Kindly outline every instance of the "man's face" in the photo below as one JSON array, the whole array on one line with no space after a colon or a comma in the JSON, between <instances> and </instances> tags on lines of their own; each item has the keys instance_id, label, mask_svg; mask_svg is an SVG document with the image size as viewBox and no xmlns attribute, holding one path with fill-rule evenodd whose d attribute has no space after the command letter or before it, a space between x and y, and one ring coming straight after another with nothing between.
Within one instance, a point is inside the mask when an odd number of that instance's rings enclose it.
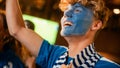
<instances>
[{"instance_id":1,"label":"man's face","mask_svg":"<svg viewBox=\"0 0 120 68\"><path fill-rule=\"evenodd\" d=\"M84 35L88 30L92 24L93 20L93 12L89 9L85 7L78 3L77 3L73 5L69 5L67 9L67 10L64 11L64 14L61 20L61 24L62 28L61 33L62 36L71 36L76 35L74 36L79 35Z\"/></svg>"}]
</instances>

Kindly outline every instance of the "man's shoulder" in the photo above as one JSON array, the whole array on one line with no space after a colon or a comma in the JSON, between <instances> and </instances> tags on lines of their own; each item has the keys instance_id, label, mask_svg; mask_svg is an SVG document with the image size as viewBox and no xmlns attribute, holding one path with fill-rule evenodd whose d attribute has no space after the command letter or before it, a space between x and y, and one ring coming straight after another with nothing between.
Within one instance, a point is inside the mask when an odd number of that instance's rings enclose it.
<instances>
[{"instance_id":1,"label":"man's shoulder","mask_svg":"<svg viewBox=\"0 0 120 68\"><path fill-rule=\"evenodd\" d=\"M50 44L48 41L44 40L42 44L41 49L45 49L43 50L48 49L46 50L51 49L54 51L54 50L63 51L68 51L68 48L64 46L60 45L58 45Z\"/></svg>"},{"instance_id":2,"label":"man's shoulder","mask_svg":"<svg viewBox=\"0 0 120 68\"><path fill-rule=\"evenodd\" d=\"M108 59L103 57L104 58L102 58L96 63L95 68L120 68L120 65Z\"/></svg>"}]
</instances>

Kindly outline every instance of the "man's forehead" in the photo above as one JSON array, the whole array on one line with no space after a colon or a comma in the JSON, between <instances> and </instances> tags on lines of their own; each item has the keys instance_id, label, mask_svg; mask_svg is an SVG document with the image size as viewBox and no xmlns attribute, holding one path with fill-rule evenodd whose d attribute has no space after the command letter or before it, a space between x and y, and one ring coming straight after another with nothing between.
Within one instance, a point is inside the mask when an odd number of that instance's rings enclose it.
<instances>
[{"instance_id":1,"label":"man's forehead","mask_svg":"<svg viewBox=\"0 0 120 68\"><path fill-rule=\"evenodd\" d=\"M83 6L83 5L79 3L74 3L76 4L71 4L75 7L79 7Z\"/></svg>"},{"instance_id":2,"label":"man's forehead","mask_svg":"<svg viewBox=\"0 0 120 68\"><path fill-rule=\"evenodd\" d=\"M69 6L67 7L72 8L80 8L78 7L82 8L86 9L84 8L88 9L86 7L79 3L74 3L76 4L69 4Z\"/></svg>"}]
</instances>

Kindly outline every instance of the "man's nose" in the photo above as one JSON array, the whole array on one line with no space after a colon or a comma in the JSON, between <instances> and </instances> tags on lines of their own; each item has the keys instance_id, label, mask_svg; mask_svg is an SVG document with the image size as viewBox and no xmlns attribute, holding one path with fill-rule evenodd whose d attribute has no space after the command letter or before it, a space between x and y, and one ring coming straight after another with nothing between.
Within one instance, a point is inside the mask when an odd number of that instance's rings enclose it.
<instances>
[{"instance_id":1,"label":"man's nose","mask_svg":"<svg viewBox=\"0 0 120 68\"><path fill-rule=\"evenodd\" d=\"M71 19L72 15L72 12L70 11L65 11L64 14L65 17L70 17Z\"/></svg>"}]
</instances>

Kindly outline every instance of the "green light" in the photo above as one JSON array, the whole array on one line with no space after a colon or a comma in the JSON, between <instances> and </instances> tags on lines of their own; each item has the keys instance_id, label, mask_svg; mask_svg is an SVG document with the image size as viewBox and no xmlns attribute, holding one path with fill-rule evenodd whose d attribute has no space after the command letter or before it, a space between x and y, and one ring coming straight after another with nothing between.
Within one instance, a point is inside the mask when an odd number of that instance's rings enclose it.
<instances>
[{"instance_id":1,"label":"green light","mask_svg":"<svg viewBox=\"0 0 120 68\"><path fill-rule=\"evenodd\" d=\"M54 44L55 43L58 31L59 25L57 22L53 21L40 18L37 17L24 14L23 16L24 20L28 20L32 21L35 26L35 32L39 34L40 36L46 40L51 44Z\"/></svg>"}]
</instances>

